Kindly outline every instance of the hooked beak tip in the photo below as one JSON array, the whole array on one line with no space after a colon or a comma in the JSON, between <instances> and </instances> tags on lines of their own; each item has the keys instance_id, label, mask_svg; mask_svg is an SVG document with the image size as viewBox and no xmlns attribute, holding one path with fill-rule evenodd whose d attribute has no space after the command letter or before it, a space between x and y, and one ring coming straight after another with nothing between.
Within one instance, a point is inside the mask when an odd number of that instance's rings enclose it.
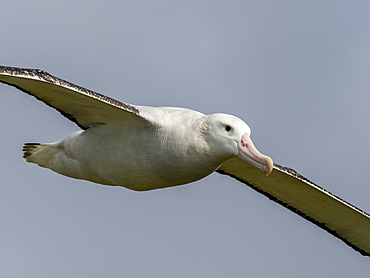
<instances>
[{"instance_id":1,"label":"hooked beak tip","mask_svg":"<svg viewBox=\"0 0 370 278\"><path fill-rule=\"evenodd\" d=\"M267 177L272 171L273 169L273 161L270 157L266 156L265 156L264 160L265 164L264 170L266 174Z\"/></svg>"}]
</instances>

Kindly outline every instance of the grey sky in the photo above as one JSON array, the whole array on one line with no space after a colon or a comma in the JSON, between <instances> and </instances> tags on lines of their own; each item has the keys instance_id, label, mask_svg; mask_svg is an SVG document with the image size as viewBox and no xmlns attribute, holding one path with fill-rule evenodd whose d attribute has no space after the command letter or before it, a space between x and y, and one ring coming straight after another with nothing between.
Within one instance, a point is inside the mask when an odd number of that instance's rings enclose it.
<instances>
[{"instance_id":1,"label":"grey sky","mask_svg":"<svg viewBox=\"0 0 370 278\"><path fill-rule=\"evenodd\" d=\"M0 64L43 69L59 77L125 102L144 105L188 107L205 113L224 112L236 115L245 120L252 128L252 139L261 152L271 156L277 163L291 167L328 190L370 213L369 155L370 120L370 3L366 1L121 1L21 1L3 1L1 9ZM79 128L42 103L12 88L0 85L1 146L0 243L0 277L322 277L369 277L370 261L324 231L231 178L216 174L189 185L143 193L71 179L22 161L21 150L23 142L54 142Z\"/></svg>"}]
</instances>

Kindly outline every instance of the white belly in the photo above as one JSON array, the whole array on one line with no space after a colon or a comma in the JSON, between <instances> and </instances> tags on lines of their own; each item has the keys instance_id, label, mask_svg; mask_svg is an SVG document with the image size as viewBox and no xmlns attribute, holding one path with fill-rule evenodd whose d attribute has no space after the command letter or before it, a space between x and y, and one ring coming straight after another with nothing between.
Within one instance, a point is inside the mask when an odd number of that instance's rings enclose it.
<instances>
[{"instance_id":1,"label":"white belly","mask_svg":"<svg viewBox=\"0 0 370 278\"><path fill-rule=\"evenodd\" d=\"M184 137L171 137L163 137L163 130L159 132L154 129L148 132L148 129L144 129L145 135L132 137L132 129L118 128L114 129L103 126L98 126L79 133L72 134L65 139L55 144L60 151L47 166L43 165L61 174L75 178L83 179L102 184L122 186L135 190L148 190L184 184L203 178L213 172L226 159L210 157L206 145L192 144Z\"/></svg>"}]
</instances>

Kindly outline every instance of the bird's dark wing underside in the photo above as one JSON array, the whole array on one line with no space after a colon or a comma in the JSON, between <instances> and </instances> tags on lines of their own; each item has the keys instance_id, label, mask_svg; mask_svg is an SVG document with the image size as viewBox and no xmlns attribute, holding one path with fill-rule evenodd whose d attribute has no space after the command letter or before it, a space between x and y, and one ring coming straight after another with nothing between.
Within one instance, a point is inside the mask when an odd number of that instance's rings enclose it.
<instances>
[{"instance_id":1,"label":"bird's dark wing underside","mask_svg":"<svg viewBox=\"0 0 370 278\"><path fill-rule=\"evenodd\" d=\"M225 162L217 171L218 173L228 175L247 185L266 196L270 199L278 203L315 224L338 238L357 251L366 256L370 256L370 215L320 187L307 179L292 169L275 164L274 169L271 174L267 176L257 168L252 166L238 158L234 158Z\"/></svg>"},{"instance_id":2,"label":"bird's dark wing underside","mask_svg":"<svg viewBox=\"0 0 370 278\"><path fill-rule=\"evenodd\" d=\"M99 124L130 121L146 121L140 115L139 111L136 107L121 102L71 83L51 75L44 71L36 69L28 69L0 66L0 82L10 85L34 97L57 110L63 115L83 129Z\"/></svg>"}]
</instances>

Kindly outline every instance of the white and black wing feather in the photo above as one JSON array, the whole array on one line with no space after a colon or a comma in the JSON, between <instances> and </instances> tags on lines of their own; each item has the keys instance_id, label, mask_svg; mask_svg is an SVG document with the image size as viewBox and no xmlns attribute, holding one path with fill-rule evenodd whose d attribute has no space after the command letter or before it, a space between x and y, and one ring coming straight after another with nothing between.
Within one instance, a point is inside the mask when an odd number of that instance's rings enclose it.
<instances>
[{"instance_id":1,"label":"white and black wing feather","mask_svg":"<svg viewBox=\"0 0 370 278\"><path fill-rule=\"evenodd\" d=\"M51 75L43 70L8 67L0 66L0 82L13 86L22 91L33 96L39 100L59 111L61 114L77 124L81 129L86 129L94 125L99 124L115 123L116 122L129 120L144 120L140 115L139 109L132 105L126 104L103 95L73 84L69 82Z\"/></svg>"},{"instance_id":2,"label":"white and black wing feather","mask_svg":"<svg viewBox=\"0 0 370 278\"><path fill-rule=\"evenodd\" d=\"M217 171L222 174L228 175L249 186L270 199L278 203L330 233L363 255L370 256L370 215L320 187L307 179L292 169L275 164L274 169L268 177L258 169L245 162L238 158L233 158L223 163Z\"/></svg>"}]
</instances>

